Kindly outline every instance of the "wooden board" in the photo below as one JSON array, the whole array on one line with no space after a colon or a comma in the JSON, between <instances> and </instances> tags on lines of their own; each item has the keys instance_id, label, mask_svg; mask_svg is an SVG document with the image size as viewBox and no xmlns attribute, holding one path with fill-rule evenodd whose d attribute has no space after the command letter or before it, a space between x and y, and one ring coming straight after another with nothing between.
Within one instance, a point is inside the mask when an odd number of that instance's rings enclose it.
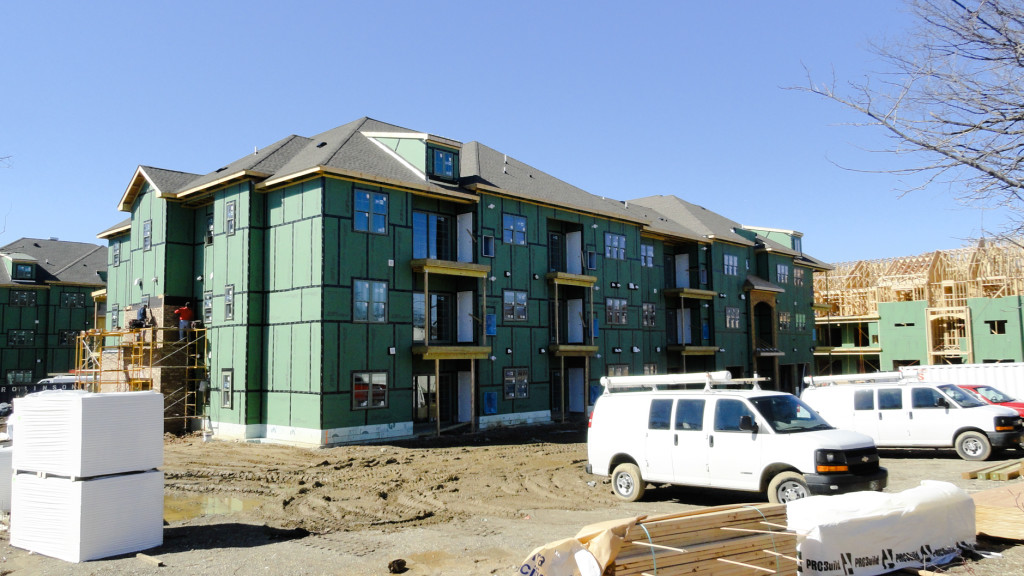
<instances>
[{"instance_id":1,"label":"wooden board","mask_svg":"<svg viewBox=\"0 0 1024 576\"><path fill-rule=\"evenodd\" d=\"M976 508L976 530L978 534L998 538L1024 541L1024 483L1016 482L1010 484L976 493L972 495Z\"/></svg>"}]
</instances>

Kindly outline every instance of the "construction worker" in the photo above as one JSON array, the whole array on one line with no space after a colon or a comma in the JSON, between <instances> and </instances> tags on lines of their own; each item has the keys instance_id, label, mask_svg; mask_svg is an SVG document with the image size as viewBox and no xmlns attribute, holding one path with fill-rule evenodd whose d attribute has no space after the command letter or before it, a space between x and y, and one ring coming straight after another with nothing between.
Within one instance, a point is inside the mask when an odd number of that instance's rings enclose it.
<instances>
[{"instance_id":1,"label":"construction worker","mask_svg":"<svg viewBox=\"0 0 1024 576\"><path fill-rule=\"evenodd\" d=\"M179 341L185 340L186 334L190 332L191 328L191 324L194 318L193 312L190 307L190 302L186 302L184 306L174 310L174 314L179 318Z\"/></svg>"}]
</instances>

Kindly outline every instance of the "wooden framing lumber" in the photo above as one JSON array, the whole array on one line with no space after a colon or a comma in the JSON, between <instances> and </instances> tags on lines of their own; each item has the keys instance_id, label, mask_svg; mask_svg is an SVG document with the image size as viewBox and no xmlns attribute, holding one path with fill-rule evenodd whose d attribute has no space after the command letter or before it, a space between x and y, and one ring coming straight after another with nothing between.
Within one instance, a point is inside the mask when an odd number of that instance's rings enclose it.
<instances>
[{"instance_id":1,"label":"wooden framing lumber","mask_svg":"<svg viewBox=\"0 0 1024 576\"><path fill-rule=\"evenodd\" d=\"M1003 462L989 465L985 467L962 473L962 478L967 479L994 480L998 480L1003 481L1019 477L1024 466L1024 460L1019 461Z\"/></svg>"}]
</instances>

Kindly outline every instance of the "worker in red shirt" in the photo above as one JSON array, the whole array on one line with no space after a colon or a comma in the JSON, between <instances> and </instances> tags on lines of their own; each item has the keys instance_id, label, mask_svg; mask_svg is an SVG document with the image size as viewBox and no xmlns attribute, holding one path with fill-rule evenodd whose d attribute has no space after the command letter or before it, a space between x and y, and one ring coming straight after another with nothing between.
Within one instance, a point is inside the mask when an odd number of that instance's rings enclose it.
<instances>
[{"instance_id":1,"label":"worker in red shirt","mask_svg":"<svg viewBox=\"0 0 1024 576\"><path fill-rule=\"evenodd\" d=\"M174 314L179 317L179 341L185 340L186 334L190 331L192 322L194 318L193 312L190 307L190 302L186 302L184 306L174 310Z\"/></svg>"}]
</instances>

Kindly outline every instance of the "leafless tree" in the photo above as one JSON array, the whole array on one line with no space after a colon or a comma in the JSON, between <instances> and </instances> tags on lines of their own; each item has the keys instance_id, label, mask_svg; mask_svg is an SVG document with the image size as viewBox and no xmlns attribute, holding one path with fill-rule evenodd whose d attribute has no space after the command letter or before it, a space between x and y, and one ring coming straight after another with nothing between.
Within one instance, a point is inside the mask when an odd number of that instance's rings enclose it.
<instances>
[{"instance_id":1,"label":"leafless tree","mask_svg":"<svg viewBox=\"0 0 1024 576\"><path fill-rule=\"evenodd\" d=\"M871 48L881 59L886 69L861 81L844 85L816 83L810 76L805 90L843 104L868 118L856 125L881 127L893 141L888 151L911 156L910 166L893 172L925 176L914 190L940 182L952 185L960 201L972 206L1009 210L1012 234L1024 231L1024 3L1020 0L907 0L917 24L912 33L896 43L876 44Z\"/></svg>"}]
</instances>

